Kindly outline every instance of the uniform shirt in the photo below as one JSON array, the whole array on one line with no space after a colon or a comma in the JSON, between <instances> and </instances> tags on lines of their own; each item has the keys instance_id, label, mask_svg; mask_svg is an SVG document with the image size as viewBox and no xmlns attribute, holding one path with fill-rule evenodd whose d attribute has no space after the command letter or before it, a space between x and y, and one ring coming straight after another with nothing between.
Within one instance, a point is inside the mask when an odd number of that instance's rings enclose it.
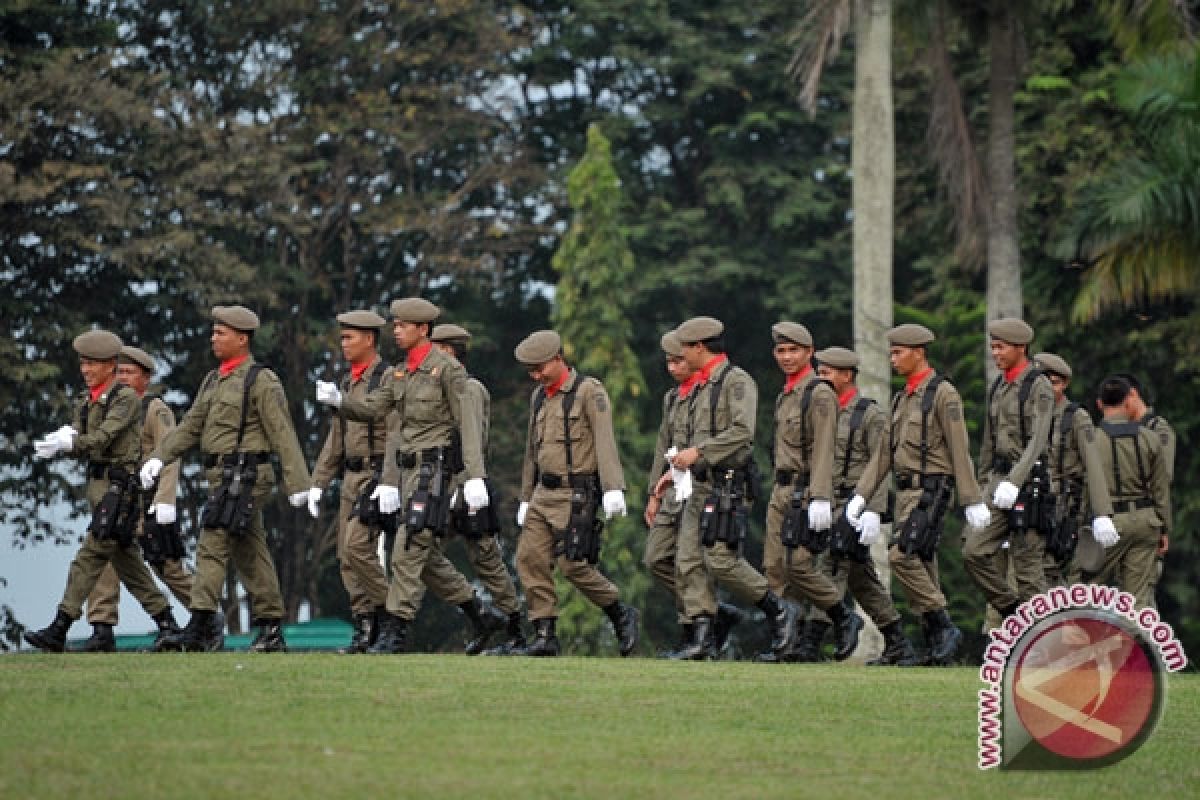
<instances>
[{"instance_id":1,"label":"uniform shirt","mask_svg":"<svg viewBox=\"0 0 1200 800\"><path fill-rule=\"evenodd\" d=\"M1029 394L1023 406L1019 403L1020 388L1029 370L1036 369L1031 361L1011 383L1001 377L999 387L993 392L989 391L990 400L985 418L980 458L980 474L982 482L989 483L1007 480L1020 488L1029 478L1035 462L1044 455L1054 410L1055 397L1053 388L1044 374L1035 378ZM1012 465L1006 474L993 472L992 463L996 457L1007 459ZM1025 440L1021 439L1022 413L1024 417Z\"/></svg>"},{"instance_id":2,"label":"uniform shirt","mask_svg":"<svg viewBox=\"0 0 1200 800\"><path fill-rule=\"evenodd\" d=\"M1086 485L1088 505L1093 516L1111 516L1114 511L1096 445L1095 431L1090 415L1081 407L1074 410L1070 430L1065 441L1062 435L1063 421L1069 401L1064 397L1056 406L1052 423L1048 459L1053 491L1062 501L1064 480L1076 486L1075 491Z\"/></svg>"},{"instance_id":3,"label":"uniform shirt","mask_svg":"<svg viewBox=\"0 0 1200 800\"><path fill-rule=\"evenodd\" d=\"M938 385L927 423L927 453L924 473L950 475L954 477L960 505L966 506L982 502L982 494L976 479L969 451L960 395L950 381L942 380ZM871 498L893 469L898 474L921 473L922 431L922 399L934 374L932 370L918 383L911 394L903 388L895 399L889 436L882 438L856 487L856 494Z\"/></svg>"},{"instance_id":4,"label":"uniform shirt","mask_svg":"<svg viewBox=\"0 0 1200 800\"><path fill-rule=\"evenodd\" d=\"M490 430L490 408L491 404L490 393L484 384L476 378L468 376L462 403L462 411L464 420L471 420L471 427L477 427L480 432L482 456L486 465L489 444Z\"/></svg>"},{"instance_id":5,"label":"uniform shirt","mask_svg":"<svg viewBox=\"0 0 1200 800\"><path fill-rule=\"evenodd\" d=\"M786 388L777 396L775 403L775 422L774 455L776 469L809 473L809 499L833 501L832 476L835 444L837 439L837 396L829 385L810 372L800 379L790 390ZM803 408L803 400L807 387L814 382L807 409Z\"/></svg>"},{"instance_id":6,"label":"uniform shirt","mask_svg":"<svg viewBox=\"0 0 1200 800\"><path fill-rule=\"evenodd\" d=\"M140 427L141 413L140 400L133 389L114 381L93 403L85 392L84 399L75 406L72 426L77 431L70 454L87 459L90 463L134 467L140 462Z\"/></svg>"},{"instance_id":7,"label":"uniform shirt","mask_svg":"<svg viewBox=\"0 0 1200 800\"><path fill-rule=\"evenodd\" d=\"M332 480L341 473L346 459L364 459L364 463L368 463L372 457L384 457L388 433L386 418L378 423L369 424L339 416L335 418L314 466L313 475L313 486L326 489ZM376 354L357 380L347 379L349 385L342 388L344 397L360 401L366 398L371 378L379 369L391 371ZM368 433L374 428L374 440L370 442Z\"/></svg>"},{"instance_id":8,"label":"uniform shirt","mask_svg":"<svg viewBox=\"0 0 1200 800\"><path fill-rule=\"evenodd\" d=\"M1109 491L1119 515L1126 509L1121 506L1128 501L1150 500L1163 528L1170 530L1170 483L1160 437L1146 427L1138 425L1136 438L1125 436L1110 438L1102 423L1096 430L1096 446ZM1106 423L1122 424L1130 421L1122 413L1104 419ZM1139 455L1142 467L1139 471Z\"/></svg>"},{"instance_id":9,"label":"uniform shirt","mask_svg":"<svg viewBox=\"0 0 1200 800\"><path fill-rule=\"evenodd\" d=\"M172 411L160 397L154 396L149 399L142 422L140 437L140 457L147 460L159 445L175 427L175 419ZM179 461L175 461L161 470L158 481L158 486L153 500L153 504L176 505L178 479L180 468Z\"/></svg>"},{"instance_id":10,"label":"uniform shirt","mask_svg":"<svg viewBox=\"0 0 1200 800\"><path fill-rule=\"evenodd\" d=\"M389 412L395 411L394 426L390 424L382 483L397 487L400 481L396 453L413 453L450 445L454 431L459 431L466 478L486 478L480 421L473 416L463 416L462 407L468 377L463 366L441 350L434 347L411 374L403 361L388 372L378 388L364 399L344 398L338 412L345 418L365 422L369 420L384 421Z\"/></svg>"},{"instance_id":11,"label":"uniform shirt","mask_svg":"<svg viewBox=\"0 0 1200 800\"><path fill-rule=\"evenodd\" d=\"M689 404L693 396L680 398L679 386L675 386L664 394L662 418L656 440L653 463L649 473L648 494L652 494L657 483L667 468L665 453L673 446L680 450L688 446L685 442L689 412ZM669 485L663 498L663 508L668 511L679 511L679 504L675 498L674 485Z\"/></svg>"},{"instance_id":12,"label":"uniform shirt","mask_svg":"<svg viewBox=\"0 0 1200 800\"><path fill-rule=\"evenodd\" d=\"M521 501L534 501L539 493L557 491L547 489L534 481L537 474L572 475L598 474L603 491L625 489L624 477L617 449L612 420L611 405L603 385L596 379L583 379L572 368L565 381L552 397L545 397L538 408L537 396L543 391L539 386L531 394L531 410L527 432L527 441L522 470ZM564 400L573 392L575 396L564 423ZM568 469L565 441L568 435L571 443L571 465Z\"/></svg>"},{"instance_id":13,"label":"uniform shirt","mask_svg":"<svg viewBox=\"0 0 1200 800\"><path fill-rule=\"evenodd\" d=\"M694 476L706 470L737 468L745 464L752 454L757 412L757 386L749 374L723 360L712 372L708 381L693 388L690 395L685 431L685 446L696 446L701 456L691 469ZM714 391L718 395L714 416L712 402Z\"/></svg>"},{"instance_id":14,"label":"uniform shirt","mask_svg":"<svg viewBox=\"0 0 1200 800\"><path fill-rule=\"evenodd\" d=\"M847 498L852 495L873 454L883 440L887 424L886 412L877 403L871 401L867 404L859 427L855 433L853 443L850 442L850 424L855 406L862 397L857 391L845 407L839 407L832 471L835 490ZM879 486L867 503L867 509L883 514L887 507L887 481L881 481Z\"/></svg>"},{"instance_id":15,"label":"uniform shirt","mask_svg":"<svg viewBox=\"0 0 1200 800\"><path fill-rule=\"evenodd\" d=\"M252 355L225 376L215 369L206 379L197 397L181 422L156 449L155 456L168 465L197 444L205 454L225 455L234 452L275 452L279 457L284 485L289 495L310 489L310 475L291 420L284 391L277 376L268 368L260 371L250 391L244 434L239 447L237 441L245 379L254 360ZM262 464L260 470L270 467Z\"/></svg>"}]
</instances>

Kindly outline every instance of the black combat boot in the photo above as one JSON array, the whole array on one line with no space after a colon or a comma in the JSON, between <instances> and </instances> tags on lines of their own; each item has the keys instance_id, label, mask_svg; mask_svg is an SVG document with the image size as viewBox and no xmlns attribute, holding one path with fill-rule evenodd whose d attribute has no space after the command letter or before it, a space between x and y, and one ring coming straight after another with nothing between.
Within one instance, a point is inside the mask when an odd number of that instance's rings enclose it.
<instances>
[{"instance_id":1,"label":"black combat boot","mask_svg":"<svg viewBox=\"0 0 1200 800\"><path fill-rule=\"evenodd\" d=\"M221 630L216 629L216 612L204 610L194 610L185 628L178 633L162 636L156 639L155 652L175 651L190 652L214 652L223 648L223 634Z\"/></svg>"},{"instance_id":2,"label":"black combat boot","mask_svg":"<svg viewBox=\"0 0 1200 800\"><path fill-rule=\"evenodd\" d=\"M666 659L676 659L676 654L688 647L692 643L694 636L694 623L687 622L680 625L680 639L674 647L664 652L660 653L660 657Z\"/></svg>"},{"instance_id":3,"label":"black combat boot","mask_svg":"<svg viewBox=\"0 0 1200 800\"><path fill-rule=\"evenodd\" d=\"M528 647L514 653L521 655L536 657L557 657L560 652L559 642L555 634L556 618L544 618L534 621L535 637Z\"/></svg>"},{"instance_id":4,"label":"black combat boot","mask_svg":"<svg viewBox=\"0 0 1200 800\"><path fill-rule=\"evenodd\" d=\"M640 612L635 608L617 601L611 604L603 609L611 622L618 640L620 656L625 657L630 655L636 647L640 637Z\"/></svg>"},{"instance_id":5,"label":"black combat boot","mask_svg":"<svg viewBox=\"0 0 1200 800\"><path fill-rule=\"evenodd\" d=\"M835 647L834 658L838 661L842 661L849 657L857 647L860 633L865 625L861 615L840 602L824 611L832 622L834 627Z\"/></svg>"},{"instance_id":6,"label":"black combat boot","mask_svg":"<svg viewBox=\"0 0 1200 800\"><path fill-rule=\"evenodd\" d=\"M743 620L743 614L737 607L727 603L718 603L718 609L714 624L714 637L716 650L721 653L727 644L730 633Z\"/></svg>"},{"instance_id":7,"label":"black combat boot","mask_svg":"<svg viewBox=\"0 0 1200 800\"><path fill-rule=\"evenodd\" d=\"M408 621L400 617L385 611L381 614L382 619L376 641L366 652L370 654L399 654L405 652L408 628Z\"/></svg>"},{"instance_id":8,"label":"black combat boot","mask_svg":"<svg viewBox=\"0 0 1200 800\"><path fill-rule=\"evenodd\" d=\"M779 656L787 652L793 645L795 638L796 621L798 612L795 606L782 600L769 589L756 605L766 616L766 622L772 636L771 649Z\"/></svg>"},{"instance_id":9,"label":"black combat boot","mask_svg":"<svg viewBox=\"0 0 1200 800\"><path fill-rule=\"evenodd\" d=\"M152 651L158 652L167 638L179 635L182 631L177 624L170 609L168 608L153 617L157 627L157 635L151 647Z\"/></svg>"},{"instance_id":10,"label":"black combat boot","mask_svg":"<svg viewBox=\"0 0 1200 800\"><path fill-rule=\"evenodd\" d=\"M474 598L460 605L460 609L471 623L472 629L472 636L466 645L465 650L466 655L478 655L484 651L493 635L504 629L507 622L507 617L492 605L484 606L478 598Z\"/></svg>"},{"instance_id":11,"label":"black combat boot","mask_svg":"<svg viewBox=\"0 0 1200 800\"><path fill-rule=\"evenodd\" d=\"M928 620L930 636L930 664L934 666L947 666L952 665L963 638L963 634L955 625L944 608L936 611L925 612L924 617Z\"/></svg>"},{"instance_id":12,"label":"black combat boot","mask_svg":"<svg viewBox=\"0 0 1200 800\"><path fill-rule=\"evenodd\" d=\"M264 653L287 652L287 645L282 633L282 628L280 620L274 620L260 619L259 624L259 632L250 645L249 652Z\"/></svg>"},{"instance_id":13,"label":"black combat boot","mask_svg":"<svg viewBox=\"0 0 1200 800\"><path fill-rule=\"evenodd\" d=\"M47 652L65 652L66 636L74 620L63 611L59 609L53 622L45 628L37 631L26 631L23 638L34 647Z\"/></svg>"},{"instance_id":14,"label":"black combat boot","mask_svg":"<svg viewBox=\"0 0 1200 800\"><path fill-rule=\"evenodd\" d=\"M376 635L376 618L374 613L370 614L359 614L354 617L354 625L355 631L348 646L340 651L344 654L360 654L365 653L368 647L372 644L372 640Z\"/></svg>"},{"instance_id":15,"label":"black combat boot","mask_svg":"<svg viewBox=\"0 0 1200 800\"><path fill-rule=\"evenodd\" d=\"M713 632L714 621L711 616L704 614L696 617L693 621L692 626L693 634L691 642L686 646L671 654L670 658L674 660L712 660L716 658L717 654Z\"/></svg>"},{"instance_id":16,"label":"black combat boot","mask_svg":"<svg viewBox=\"0 0 1200 800\"><path fill-rule=\"evenodd\" d=\"M515 611L508 616L506 628L506 640L494 647L485 651L483 655L496 656L520 655L528 646L522 627L522 619L519 611Z\"/></svg>"},{"instance_id":17,"label":"black combat boot","mask_svg":"<svg viewBox=\"0 0 1200 800\"><path fill-rule=\"evenodd\" d=\"M79 650L83 652L96 652L111 653L116 651L115 638L112 625L104 623L94 623L92 635Z\"/></svg>"},{"instance_id":18,"label":"black combat boot","mask_svg":"<svg viewBox=\"0 0 1200 800\"><path fill-rule=\"evenodd\" d=\"M919 662L912 645L905 635L900 621L896 620L881 629L885 642L885 646L879 658L867 662L867 666L884 666L888 665L901 666L917 666Z\"/></svg>"},{"instance_id":19,"label":"black combat boot","mask_svg":"<svg viewBox=\"0 0 1200 800\"><path fill-rule=\"evenodd\" d=\"M831 625L824 620L812 619L805 622L802 632L797 636L796 643L790 651L784 654L784 661L799 663L816 663L823 660L821 649L826 635Z\"/></svg>"}]
</instances>

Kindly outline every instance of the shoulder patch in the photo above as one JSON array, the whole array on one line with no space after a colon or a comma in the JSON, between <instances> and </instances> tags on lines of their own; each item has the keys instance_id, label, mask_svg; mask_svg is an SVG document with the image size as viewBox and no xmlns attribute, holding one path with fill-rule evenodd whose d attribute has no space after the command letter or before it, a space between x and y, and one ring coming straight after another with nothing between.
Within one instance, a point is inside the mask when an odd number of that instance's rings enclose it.
<instances>
[{"instance_id":1,"label":"shoulder patch","mask_svg":"<svg viewBox=\"0 0 1200 800\"><path fill-rule=\"evenodd\" d=\"M956 401L947 402L946 409L947 417L950 421L957 422L962 420L962 411L960 403Z\"/></svg>"},{"instance_id":2,"label":"shoulder patch","mask_svg":"<svg viewBox=\"0 0 1200 800\"><path fill-rule=\"evenodd\" d=\"M828 397L818 397L814 405L814 410L817 415L821 417L828 417L832 411L832 404Z\"/></svg>"},{"instance_id":3,"label":"shoulder patch","mask_svg":"<svg viewBox=\"0 0 1200 800\"><path fill-rule=\"evenodd\" d=\"M735 382L732 387L732 396L734 400L739 402L743 400L745 396L745 388L744 384L740 382Z\"/></svg>"},{"instance_id":4,"label":"shoulder patch","mask_svg":"<svg viewBox=\"0 0 1200 800\"><path fill-rule=\"evenodd\" d=\"M597 411L602 412L607 412L609 407L606 392L601 390L594 392L594 404Z\"/></svg>"},{"instance_id":5,"label":"shoulder patch","mask_svg":"<svg viewBox=\"0 0 1200 800\"><path fill-rule=\"evenodd\" d=\"M271 388L271 395L279 409L286 415L288 412L288 406L286 397L282 386L277 384Z\"/></svg>"},{"instance_id":6,"label":"shoulder patch","mask_svg":"<svg viewBox=\"0 0 1200 800\"><path fill-rule=\"evenodd\" d=\"M1170 440L1169 436L1165 430L1159 432L1159 436L1161 444L1165 447L1169 445Z\"/></svg>"},{"instance_id":7,"label":"shoulder patch","mask_svg":"<svg viewBox=\"0 0 1200 800\"><path fill-rule=\"evenodd\" d=\"M1053 397L1044 394L1039 396L1037 406L1038 413L1049 413L1053 407Z\"/></svg>"},{"instance_id":8,"label":"shoulder patch","mask_svg":"<svg viewBox=\"0 0 1200 800\"><path fill-rule=\"evenodd\" d=\"M1089 445L1095 442L1095 431L1092 425L1090 423L1082 430L1086 441Z\"/></svg>"}]
</instances>

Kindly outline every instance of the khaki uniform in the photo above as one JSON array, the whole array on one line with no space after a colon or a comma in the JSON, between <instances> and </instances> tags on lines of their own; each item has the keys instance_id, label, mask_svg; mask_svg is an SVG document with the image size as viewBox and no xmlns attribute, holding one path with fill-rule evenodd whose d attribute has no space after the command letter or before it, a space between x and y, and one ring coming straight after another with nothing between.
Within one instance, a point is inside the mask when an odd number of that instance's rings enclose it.
<instances>
[{"instance_id":1,"label":"khaki uniform","mask_svg":"<svg viewBox=\"0 0 1200 800\"><path fill-rule=\"evenodd\" d=\"M88 623L116 625L118 620L120 581L111 563L101 574L87 601ZM152 397L144 404L145 412L141 427L140 452L143 459L148 458L160 442L175 426L174 414L160 397ZM180 559L171 559L152 567L155 573L167 586L184 608L189 606L193 574ZM161 471L156 492L146 505L157 504L176 505L179 465L175 463ZM138 534L142 533L144 517L139 522Z\"/></svg>"},{"instance_id":2,"label":"khaki uniform","mask_svg":"<svg viewBox=\"0 0 1200 800\"><path fill-rule=\"evenodd\" d=\"M1060 523L1073 507L1077 508L1075 519L1081 537L1083 526L1094 516L1112 516L1113 508L1096 446L1095 430L1090 415L1080 406L1073 411L1067 435L1063 435L1064 423L1069 401L1064 398L1056 403L1047 457ZM1066 578L1052 556L1047 555L1044 564L1048 583L1059 586Z\"/></svg>"},{"instance_id":3,"label":"khaki uniform","mask_svg":"<svg viewBox=\"0 0 1200 800\"><path fill-rule=\"evenodd\" d=\"M338 531L336 551L343 584L349 596L352 613L356 616L370 615L378 608L385 605L388 588L387 577L377 555L378 530L372 530L350 511L372 477L381 472L386 449L388 426L385 422L368 424L336 417L314 466L313 485L325 490L334 478L341 475L338 515ZM356 382L347 375L341 390L344 396L359 401L366 397L372 377L380 370L391 371L376 355Z\"/></svg>"},{"instance_id":4,"label":"khaki uniform","mask_svg":"<svg viewBox=\"0 0 1200 800\"><path fill-rule=\"evenodd\" d=\"M917 554L903 554L894 540L916 507L922 492L903 478L922 474L922 400L934 374L931 370L910 392L904 388L894 397L889 436L880 440L853 493L869 498L879 491L891 472L898 476L893 541L889 550L889 562L895 576L903 588L910 608L917 615L945 609L946 601L940 587L936 558L926 563ZM924 474L930 476L950 476L954 479L959 504L965 506L982 502L982 495L976 479L969 451L961 398L950 381L942 380L937 386L933 404L926 423Z\"/></svg>"},{"instance_id":5,"label":"khaki uniform","mask_svg":"<svg viewBox=\"0 0 1200 800\"><path fill-rule=\"evenodd\" d=\"M1105 551L1104 566L1093 582L1115 585L1135 596L1139 607L1151 606L1155 577L1155 560L1160 537L1167 528L1170 517L1170 481L1166 457L1160 437L1146 427L1128 421L1122 414L1104 419L1096 432L1096 447L1114 507L1113 521L1120 537L1117 543Z\"/></svg>"},{"instance_id":6,"label":"khaki uniform","mask_svg":"<svg viewBox=\"0 0 1200 800\"><path fill-rule=\"evenodd\" d=\"M466 478L486 478L482 454L482 433L477 420L465 420L461 411L467 378L465 369L451 357L433 347L412 374L403 363L391 369L376 391L362 399L344 398L338 412L347 420L383 422L394 411L394 425L390 425L381 484L398 487L402 501L401 513L418 486L420 474L419 462L423 452L450 447L453 431L460 431ZM411 623L421 605L426 585L438 597L456 606L472 600L475 595L469 583L443 553L441 542L430 529L407 533L402 523L391 556L391 579L385 604L388 612ZM414 464L410 467L402 466L407 459Z\"/></svg>"},{"instance_id":7,"label":"khaki uniform","mask_svg":"<svg viewBox=\"0 0 1200 800\"><path fill-rule=\"evenodd\" d=\"M198 445L204 458L206 480L212 492L222 483L221 457L236 452L267 454L273 452L279 456L284 486L288 496L310 488L309 472L292 424L283 388L273 371L262 369L250 390L245 429L240 447L237 442L245 380L254 360L251 355L226 376L215 370L209 374L180 424L158 446L153 454L167 466ZM248 531L236 536L221 528L202 528L199 537L190 609L194 611L217 611L229 561L231 557L246 591L252 596L254 616L259 620L281 620L285 614L275 566L268 548L262 508L277 480L271 461L264 456L258 463L252 492L255 508Z\"/></svg>"},{"instance_id":8,"label":"khaki uniform","mask_svg":"<svg viewBox=\"0 0 1200 800\"><path fill-rule=\"evenodd\" d=\"M1002 378L994 391L990 391L980 456L980 476L991 515L990 523L982 530L969 529L964 533L963 556L967 570L993 607L1003 610L1048 589L1043 563L1046 542L1043 533L1032 526L1021 536L1010 530L1009 510L995 508L992 501L996 487L1005 480L1021 488L1028 482L1037 461L1045 458L1055 403L1053 387L1044 375L1036 376L1023 407L1019 399L1020 388L1030 370L1036 369L1031 361L1011 383ZM1012 561L1017 587L1014 591L997 556L1005 541L1009 542L1009 557Z\"/></svg>"},{"instance_id":9,"label":"khaki uniform","mask_svg":"<svg viewBox=\"0 0 1200 800\"><path fill-rule=\"evenodd\" d=\"M554 565L591 602L605 609L618 601L618 588L594 566L584 561L572 561L555 553L555 534L565 530L569 523L572 490L565 480L560 488L550 488L543 482L548 474L560 477L598 475L601 491L624 490L624 478L615 439L610 401L603 386L598 380L581 376L573 368L555 396L544 398L538 409L537 397L544 389L536 388L531 396L531 408L522 473L520 501L529 503L516 554L518 576L525 591L531 621L557 618L558 612L553 572ZM564 401L572 391L576 395L564 420ZM570 465L566 442L570 441Z\"/></svg>"},{"instance_id":10,"label":"khaki uniform","mask_svg":"<svg viewBox=\"0 0 1200 800\"><path fill-rule=\"evenodd\" d=\"M140 454L141 406L136 393L122 384L114 383L93 403L88 396L75 407L73 426L77 432L70 454L87 459L88 465L87 500L94 512L110 485L108 471L113 468L124 469L136 477ZM58 609L74 620L81 616L83 605L106 566L111 564L120 579L151 617L169 609L168 601L158 588L135 541L123 548L114 537L99 541L89 531L69 568L67 585Z\"/></svg>"},{"instance_id":11,"label":"khaki uniform","mask_svg":"<svg viewBox=\"0 0 1200 800\"><path fill-rule=\"evenodd\" d=\"M676 581L683 594L684 611L689 621L701 616L715 617L718 608L712 580L727 588L743 601L757 604L769 591L767 579L736 551L721 543L705 549L701 543L700 522L706 499L712 493L714 472L742 468L752 456L757 410L757 385L747 372L724 361L712 370L708 381L692 389L681 449L694 446L700 450L700 459L692 466L693 492L685 504L678 540ZM717 396L715 410L713 406L714 392Z\"/></svg>"},{"instance_id":12,"label":"khaki uniform","mask_svg":"<svg viewBox=\"0 0 1200 800\"><path fill-rule=\"evenodd\" d=\"M832 477L837 435L838 404L836 395L826 382L818 380L811 370L789 391L780 392L775 403L775 432L774 447L776 478L768 506L764 547L764 572L771 590L790 599L807 598L821 611L839 603L843 594L819 567L812 552L801 545L792 552L790 566L781 539L781 530L796 486L805 486L806 501L824 500L834 504ZM809 401L806 409L803 401L807 394Z\"/></svg>"},{"instance_id":13,"label":"khaki uniform","mask_svg":"<svg viewBox=\"0 0 1200 800\"><path fill-rule=\"evenodd\" d=\"M684 611L683 598L676 581L676 555L678 547L678 537L684 503L678 500L673 484L666 487L646 540L643 562L660 585L669 592L675 603L678 621L683 624L688 621ZM686 430L689 402L687 398L679 398L679 387L674 387L664 394L662 419L655 444L654 460L649 474L648 495L652 494L659 479L667 469L664 453L673 445L678 446L675 432Z\"/></svg>"},{"instance_id":14,"label":"khaki uniform","mask_svg":"<svg viewBox=\"0 0 1200 800\"><path fill-rule=\"evenodd\" d=\"M1176 445L1176 434L1169 422L1162 416L1155 414L1152 407L1148 407L1146 413L1139 422L1158 435L1164 451L1164 458L1167 468L1169 482L1173 482ZM1161 576L1163 568L1163 556L1157 555L1156 562L1154 584L1150 593L1150 605L1155 607L1157 583ZM1173 510L1166 523L1165 531L1169 536L1173 530Z\"/></svg>"}]
</instances>

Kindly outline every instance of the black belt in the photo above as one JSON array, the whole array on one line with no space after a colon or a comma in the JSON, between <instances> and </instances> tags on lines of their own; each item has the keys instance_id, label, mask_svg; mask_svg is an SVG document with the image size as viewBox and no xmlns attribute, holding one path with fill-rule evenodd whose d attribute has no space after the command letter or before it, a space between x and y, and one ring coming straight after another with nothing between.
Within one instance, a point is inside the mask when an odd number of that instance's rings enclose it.
<instances>
[{"instance_id":1,"label":"black belt","mask_svg":"<svg viewBox=\"0 0 1200 800\"><path fill-rule=\"evenodd\" d=\"M919 490L925 488L922 481L922 477L921 473L900 473L896 475L896 485L898 490ZM923 477L927 479L931 478L940 480L951 477L944 474L929 473Z\"/></svg>"},{"instance_id":2,"label":"black belt","mask_svg":"<svg viewBox=\"0 0 1200 800\"><path fill-rule=\"evenodd\" d=\"M542 473L537 481L545 488L553 490L568 486L572 488L584 489L597 487L599 483L599 477L597 473L574 474L564 475L549 473Z\"/></svg>"},{"instance_id":3,"label":"black belt","mask_svg":"<svg viewBox=\"0 0 1200 800\"><path fill-rule=\"evenodd\" d=\"M132 474L132 470L126 468L122 466L116 465L109 463L101 463L93 462L88 465L87 472L88 478L92 480L102 480L108 478L116 480L125 480Z\"/></svg>"},{"instance_id":4,"label":"black belt","mask_svg":"<svg viewBox=\"0 0 1200 800\"><path fill-rule=\"evenodd\" d=\"M345 472L362 472L369 468L374 471L382 470L384 456L380 455L376 455L369 458L364 457L345 458L344 465Z\"/></svg>"},{"instance_id":5,"label":"black belt","mask_svg":"<svg viewBox=\"0 0 1200 800\"><path fill-rule=\"evenodd\" d=\"M408 453L402 453L397 450L396 457L397 466L407 469L415 468L418 463L430 463L435 462L441 457L449 459L449 447L436 447L425 450Z\"/></svg>"},{"instance_id":6,"label":"black belt","mask_svg":"<svg viewBox=\"0 0 1200 800\"><path fill-rule=\"evenodd\" d=\"M776 485L792 485L793 483L799 485L807 485L810 480L810 473L805 471L783 469L775 471L775 481Z\"/></svg>"},{"instance_id":7,"label":"black belt","mask_svg":"<svg viewBox=\"0 0 1200 800\"><path fill-rule=\"evenodd\" d=\"M270 452L236 452L227 454L205 453L203 457L204 468L210 469L220 465L232 466L237 464L239 457L244 456L247 466L256 466L269 460Z\"/></svg>"},{"instance_id":8,"label":"black belt","mask_svg":"<svg viewBox=\"0 0 1200 800\"><path fill-rule=\"evenodd\" d=\"M1130 513L1143 509L1152 508L1156 505L1153 500L1142 498L1141 499L1125 501L1114 501L1113 505L1115 513Z\"/></svg>"},{"instance_id":9,"label":"black belt","mask_svg":"<svg viewBox=\"0 0 1200 800\"><path fill-rule=\"evenodd\" d=\"M992 473L1004 473L1006 474L1011 471L1014 462L1006 457L997 456L992 458L991 467Z\"/></svg>"},{"instance_id":10,"label":"black belt","mask_svg":"<svg viewBox=\"0 0 1200 800\"><path fill-rule=\"evenodd\" d=\"M853 497L856 493L855 486L846 486L844 487L835 487L834 492L836 500L847 500Z\"/></svg>"}]
</instances>

